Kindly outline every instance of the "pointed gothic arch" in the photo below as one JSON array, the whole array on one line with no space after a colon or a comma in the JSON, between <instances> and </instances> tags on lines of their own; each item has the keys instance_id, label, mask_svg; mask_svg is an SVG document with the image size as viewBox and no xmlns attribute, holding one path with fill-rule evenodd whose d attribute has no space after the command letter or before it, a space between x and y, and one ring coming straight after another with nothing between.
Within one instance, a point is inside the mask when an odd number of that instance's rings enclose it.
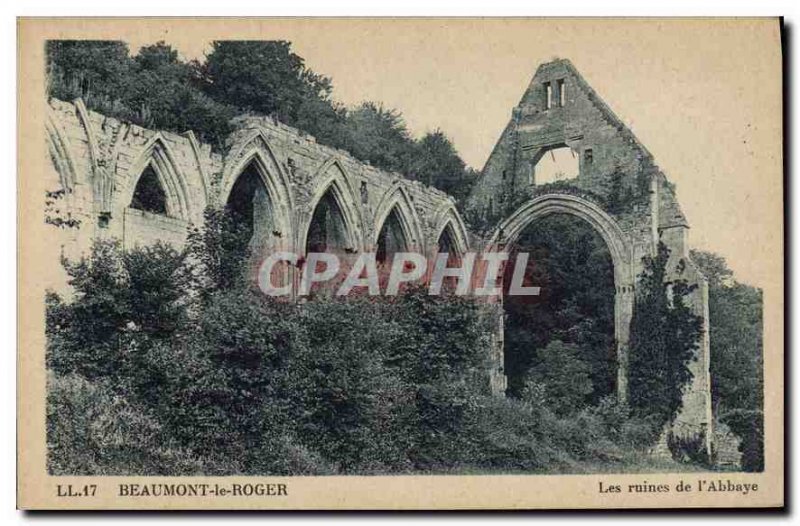
<instances>
[{"instance_id":1,"label":"pointed gothic arch","mask_svg":"<svg viewBox=\"0 0 800 526\"><path fill-rule=\"evenodd\" d=\"M535 198L521 206L498 226L489 243L490 250L512 245L524 229L539 219L548 215L559 213L573 215L589 223L601 236L608 247L614 266L615 286L619 289L625 287L630 288L635 280L631 248L617 222L598 206L580 197L564 194L547 194Z\"/></svg>"},{"instance_id":2,"label":"pointed gothic arch","mask_svg":"<svg viewBox=\"0 0 800 526\"><path fill-rule=\"evenodd\" d=\"M461 257L465 252L459 248L456 239L456 235L451 223L448 222L437 237L437 253L446 253L456 257Z\"/></svg>"},{"instance_id":3,"label":"pointed gothic arch","mask_svg":"<svg viewBox=\"0 0 800 526\"><path fill-rule=\"evenodd\" d=\"M401 182L386 192L376 209L372 245L377 248L381 241L381 233L388 220L394 222L400 230L405 243L404 251L412 251L423 252L425 243L417 213L413 203Z\"/></svg>"},{"instance_id":4,"label":"pointed gothic arch","mask_svg":"<svg viewBox=\"0 0 800 526\"><path fill-rule=\"evenodd\" d=\"M402 213L398 207L394 205L385 218L382 225L378 231L375 246L376 259L378 263L389 263L397 252L408 252L410 243L406 233L408 229L403 227L404 221L402 217Z\"/></svg>"},{"instance_id":5,"label":"pointed gothic arch","mask_svg":"<svg viewBox=\"0 0 800 526\"><path fill-rule=\"evenodd\" d=\"M178 167L170 150L160 133L156 133L147 143L136 160L130 167L128 171L128 187L123 199L123 206L128 207L133 200L140 179L148 168L152 169L166 197L165 210L167 216L186 221L191 221L197 217L197 206L193 206L184 176Z\"/></svg>"},{"instance_id":6,"label":"pointed gothic arch","mask_svg":"<svg viewBox=\"0 0 800 526\"><path fill-rule=\"evenodd\" d=\"M435 228L432 249L441 252L442 242L447 236L454 252L458 257L462 257L469 249L468 234L464 223L454 204L450 202L438 210L434 217L434 222Z\"/></svg>"},{"instance_id":7,"label":"pointed gothic arch","mask_svg":"<svg viewBox=\"0 0 800 526\"><path fill-rule=\"evenodd\" d=\"M617 222L598 206L580 197L564 194L545 194L525 203L499 225L495 231L487 248L488 251L498 251L507 249L515 243L524 230L541 219L553 214L567 214L581 219L589 224L604 240L612 259L615 291L614 306L614 334L617 345L617 396L621 399L627 399L627 363L628 343L632 313L635 277L635 268L632 249Z\"/></svg>"},{"instance_id":8,"label":"pointed gothic arch","mask_svg":"<svg viewBox=\"0 0 800 526\"><path fill-rule=\"evenodd\" d=\"M337 222L341 223L341 231L334 234L341 236L342 248L348 252L362 252L364 243L361 214L356 194L342 165L337 159L332 157L325 162L317 173L321 176L320 181L301 222L303 226L300 230L297 245L298 249L305 251L308 247L309 237L317 217L321 206L332 209Z\"/></svg>"},{"instance_id":9,"label":"pointed gothic arch","mask_svg":"<svg viewBox=\"0 0 800 526\"><path fill-rule=\"evenodd\" d=\"M275 236L280 239L280 247L287 250L291 249L291 243L294 233L292 214L294 207L294 199L289 182L265 133L261 130L256 130L228 155L223 171L221 191L219 195L220 204L224 206L228 205L241 178L251 170L256 174L267 195L272 223L271 227Z\"/></svg>"},{"instance_id":10,"label":"pointed gothic arch","mask_svg":"<svg viewBox=\"0 0 800 526\"><path fill-rule=\"evenodd\" d=\"M135 209L151 213L162 215L167 215L167 202L166 193L151 163L144 169L137 182L129 207Z\"/></svg>"}]
</instances>

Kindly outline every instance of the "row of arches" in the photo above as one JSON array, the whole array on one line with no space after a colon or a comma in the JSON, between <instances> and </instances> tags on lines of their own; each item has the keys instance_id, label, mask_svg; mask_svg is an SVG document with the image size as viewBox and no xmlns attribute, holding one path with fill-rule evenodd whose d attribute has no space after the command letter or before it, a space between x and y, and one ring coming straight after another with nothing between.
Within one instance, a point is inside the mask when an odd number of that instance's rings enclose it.
<instances>
[{"instance_id":1,"label":"row of arches","mask_svg":"<svg viewBox=\"0 0 800 526\"><path fill-rule=\"evenodd\" d=\"M354 253L374 249L384 260L399 251L435 252L441 250L463 254L468 246L466 229L452 202L444 198L434 216L434 238L427 238L411 196L402 181L396 181L385 191L372 215L365 210L365 182L357 195L351 178L335 156L328 159L313 178L315 188L306 207L298 209L289 179L263 131L257 129L230 152L223 169L217 204L226 207L252 231L251 247L258 250L280 249L300 252L338 250ZM76 103L76 112L89 137L87 141L93 212L106 216L123 216L128 208L189 223L202 221L202 211L211 200L207 193L207 184L201 173L184 173L166 139L158 132L150 139L127 169L127 176L119 179L127 184L125 188L117 189L115 160L99 168L97 145L86 110ZM67 135L51 110L46 123L48 150L61 187L69 196L80 178ZM112 146L112 156L120 148L116 144Z\"/></svg>"},{"instance_id":2,"label":"row of arches","mask_svg":"<svg viewBox=\"0 0 800 526\"><path fill-rule=\"evenodd\" d=\"M256 254L285 249L296 253L321 252L358 253L364 251L375 251L379 262L389 262L395 252L447 253L459 258L469 249L466 229L452 202L443 198L438 209L433 209L429 229L424 229L411 193L406 189L407 183L399 180L382 189L374 207L365 207L365 187L358 188L337 158L328 159L312 177L313 188L302 206L298 206L292 184L263 132L256 131L229 154L221 176L216 204L227 208L250 232L250 247ZM190 222L198 221L209 197L205 181L188 181L186 176L202 178L202 174L183 174L168 142L157 132L140 151L136 160L129 166L126 188L114 192L113 170L101 171L98 167L96 151L89 155L95 211L116 213L130 208L153 214ZM591 224L608 247L613 266L613 286L618 290L631 291L634 278L631 249L617 223L600 208L577 197L565 195L546 195L529 201L502 222L486 250L504 250L515 244L524 231L552 214L568 214ZM55 120L49 120L47 127L49 152L63 188L69 193L75 188L81 172L70 153L69 141ZM630 302L617 293L614 308L614 335L621 353L627 341L627 330L630 320ZM625 389L624 360L621 356L618 389ZM118 202L112 206L111 194Z\"/></svg>"},{"instance_id":3,"label":"row of arches","mask_svg":"<svg viewBox=\"0 0 800 526\"><path fill-rule=\"evenodd\" d=\"M337 161L328 162L305 210L295 212L282 205L288 190L264 164L261 155L255 155L242 163L241 169L231 176L226 196L224 192L220 202L253 232L251 248L258 250L285 250L294 247L305 252L328 252L357 253L363 251L375 251L379 262L388 262L396 252L446 252L462 255L468 248L466 229L452 202L446 201L435 216L435 238L427 240L412 200L402 184L393 185L385 194L375 209L371 228L366 228L364 208L357 201L345 174Z\"/></svg>"}]
</instances>

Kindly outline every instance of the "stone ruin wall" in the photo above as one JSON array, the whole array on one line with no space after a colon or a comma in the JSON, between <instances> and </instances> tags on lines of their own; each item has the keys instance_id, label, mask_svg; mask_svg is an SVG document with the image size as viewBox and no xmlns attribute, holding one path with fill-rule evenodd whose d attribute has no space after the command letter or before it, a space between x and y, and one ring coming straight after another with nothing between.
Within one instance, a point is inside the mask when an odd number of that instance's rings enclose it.
<instances>
[{"instance_id":1,"label":"stone ruin wall","mask_svg":"<svg viewBox=\"0 0 800 526\"><path fill-rule=\"evenodd\" d=\"M509 227L507 217L523 203L536 199L548 200L547 194L566 193L599 207L620 230L624 256L615 261L615 285L616 337L619 344L618 360L621 371L627 367L629 325L634 303L637 276L642 272L642 258L655 253L660 240L671 250L668 271L671 277L684 279L697 286L689 299L694 312L703 318L705 325L697 359L690 365L695 379L685 390L683 408L674 425L674 432L685 435L704 432L709 442L713 432L709 372L708 289L706 280L691 260L687 243L688 223L681 210L672 185L656 164L651 154L588 84L568 60L555 60L538 68L488 159L467 203L467 216L494 217L489 235L473 236L473 245L478 246L491 244L491 234ZM578 175L560 185L537 185L534 166L545 155L558 147L568 147L578 159ZM633 197L617 210L609 210L608 202L615 172L619 173L622 193L629 193ZM619 391L626 397L626 378L623 372L619 379ZM575 208L576 215L585 216L584 211ZM549 105L547 86L551 87Z\"/></svg>"},{"instance_id":2,"label":"stone ruin wall","mask_svg":"<svg viewBox=\"0 0 800 526\"><path fill-rule=\"evenodd\" d=\"M162 240L181 246L189 226L201 224L205 206L223 207L235 179L249 163L256 161L278 198L281 249L303 254L310 219L323 190L334 186L353 235L354 250L374 250L377 235L388 212L395 207L401 212L411 248L430 255L436 252L440 234L449 227L460 251L488 249L504 218L521 203L537 198L548 199L547 192L564 193L565 189L538 189L530 174L537 160L552 148L565 145L579 156L579 175L570 182L572 196L603 209L619 231L625 260L615 268L617 286L616 309L620 367L626 367L628 329L642 256L652 254L660 240L671 249L670 270L674 276L681 258L688 263L681 277L698 286L691 299L694 311L708 321L706 280L689 258L686 237L688 225L666 176L656 166L651 155L566 59L541 65L490 156L468 200L466 212L494 219L494 230L468 231L451 197L442 192L358 161L344 151L318 144L313 137L266 117L241 117L235 120L236 129L227 140L225 152L215 152L189 131L181 134L147 129L90 111L79 101L48 100L47 143L53 168L47 174L48 190L66 190L49 208L56 214L78 222L78 228L54 228L54 244L72 260L87 252L94 238L118 238L127 247ZM710 394L708 326L693 366L694 380L686 390L683 409L674 428L681 434L692 434L702 429L709 438L713 435ZM148 165L155 167L167 195L167 217L129 208L138 178ZM640 196L622 210L608 211L604 201L610 194L612 172L622 173L622 188ZM495 370L491 382L497 392L505 385L502 373L502 329L491 351ZM561 105L558 91L547 108L545 84L566 91ZM66 286L63 274L51 284L58 290ZM642 173L648 185L642 193ZM623 394L626 377L620 376Z\"/></svg>"},{"instance_id":3,"label":"stone ruin wall","mask_svg":"<svg viewBox=\"0 0 800 526\"><path fill-rule=\"evenodd\" d=\"M208 144L200 143L191 131L182 134L147 129L87 110L80 100L73 103L52 99L48 102L48 145L54 166L48 175L48 190L67 189L59 204L59 212L79 221L81 225L62 236L65 252L72 257L85 254L94 238L119 238L126 247L163 240L181 246L189 226L202 224L205 206L223 207L235 179L253 161L263 168L285 202L277 203L284 212L283 248L303 254L303 240L317 200L326 189L334 186L356 239L357 250L373 250L383 220L395 205L403 217L411 246L425 253L436 252L439 235L445 227L450 227L462 252L468 248L466 230L450 196L434 188L376 168L355 159L346 152L316 143L313 137L266 117L241 117L235 120L236 130L228 139L225 153L214 152ZM129 207L135 186L143 170L151 164L155 167L167 195L168 215L158 215Z\"/></svg>"}]
</instances>

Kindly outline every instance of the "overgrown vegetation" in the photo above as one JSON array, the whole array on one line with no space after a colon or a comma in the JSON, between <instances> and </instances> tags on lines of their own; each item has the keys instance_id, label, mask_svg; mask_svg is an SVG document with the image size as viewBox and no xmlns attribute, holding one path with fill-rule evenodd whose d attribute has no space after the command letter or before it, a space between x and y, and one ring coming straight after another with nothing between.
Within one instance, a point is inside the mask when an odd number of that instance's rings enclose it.
<instances>
[{"instance_id":1,"label":"overgrown vegetation","mask_svg":"<svg viewBox=\"0 0 800 526\"><path fill-rule=\"evenodd\" d=\"M656 168L649 163L645 163L634 179L632 186L625 183L625 175L618 167L606 176L610 184L605 192L599 193L580 186L574 179L552 181L545 183L521 187L509 185L505 188L499 201L490 207L474 207L463 210L464 220L473 232L483 235L489 235L497 228L500 222L515 212L527 202L542 195L555 194L572 195L596 204L612 215L621 215L632 211L636 206L647 203L650 196L649 184L651 179L655 174Z\"/></svg>"},{"instance_id":2,"label":"overgrown vegetation","mask_svg":"<svg viewBox=\"0 0 800 526\"><path fill-rule=\"evenodd\" d=\"M667 263L669 259L669 251L663 243L659 243L657 255L644 257L644 270L637 283L637 290L630 330L629 375L629 399L634 414L651 419L658 430L675 418L681 406L683 388L693 377L689 367L699 343L702 329L702 319L693 313L687 297L695 289L680 278L672 280L667 280Z\"/></svg>"},{"instance_id":3,"label":"overgrown vegetation","mask_svg":"<svg viewBox=\"0 0 800 526\"><path fill-rule=\"evenodd\" d=\"M509 379L509 395L519 396L526 382L532 381L549 386L548 391L561 393L552 400L558 405L576 410L596 404L604 397L613 393L616 386L616 343L614 339L614 281L612 260L604 240L583 220L564 214L554 214L538 221L534 227L526 229L515 243L515 251L529 254L528 275L531 283L541 287L539 296L508 296L504 297L505 321L505 369ZM558 375L566 384L557 386L557 378L550 378L550 371L559 371ZM510 267L504 283L511 283Z\"/></svg>"},{"instance_id":4,"label":"overgrown vegetation","mask_svg":"<svg viewBox=\"0 0 800 526\"><path fill-rule=\"evenodd\" d=\"M612 465L620 472L631 468L631 457L639 463L653 431L648 422L631 417L628 408L608 397L579 409L558 406L571 394L568 382L585 383L588 373L583 366L552 369L529 384L518 400L489 395L486 379L486 351L496 314L486 305L464 297L430 296L423 290L410 289L402 296L377 300L364 297L336 300L317 298L301 303L279 301L263 295L244 280L223 280L218 278L243 267L244 253L223 255L241 233L220 214L207 214L207 227L195 233L185 253L160 245L123 252L111 242L96 242L90 259L66 264L75 294L69 303L50 293L47 303L48 426L49 470L56 474L295 474L441 472L572 472ZM560 363L571 358L552 345L544 359Z\"/></svg>"},{"instance_id":5,"label":"overgrown vegetation","mask_svg":"<svg viewBox=\"0 0 800 526\"><path fill-rule=\"evenodd\" d=\"M292 304L263 296L250 284L247 249L253 228L222 210L207 210L204 227L191 231L183 253L162 244L123 252L112 242L97 242L89 259L65 263L75 295L68 302L53 293L47 296L48 433L49 469L54 474L304 474L430 472L570 472L600 465L622 470L653 444L680 409L682 387L692 378L688 367L698 341L700 322L683 300L693 291L683 280L666 281L667 249L662 245L640 276L631 328L629 373L630 405L615 400L616 343L613 339L613 270L605 243L590 228L562 216L549 217L520 239L517 249L532 253L530 274L546 293L529 303L506 301L506 361L511 399L495 397L488 392L485 361L497 312L464 297L433 297L413 288L397 298L332 300L320 297ZM215 42L205 61L185 62L165 43L142 48L134 57L121 42L51 41L47 45L49 95L68 101L81 96L92 109L148 127L178 131L192 130L221 150L234 116L246 111L274 116L383 169L398 171L464 199L475 176L440 130L413 140L399 112L370 101L349 109L332 100L332 80L310 70L287 42ZM734 281L722 258L706 253L692 254L709 279L712 385L715 413L740 437L745 470L763 470L761 292ZM577 193L619 214L646 197L654 167L648 165L630 189L615 172L604 198L560 181L508 197L506 215L537 193ZM667 437L682 459L706 464L702 437ZM71 217L61 217L61 192L47 195L47 222L65 229L79 226ZM143 209L159 199L140 195ZM474 220L493 221L484 214Z\"/></svg>"},{"instance_id":6,"label":"overgrown vegetation","mask_svg":"<svg viewBox=\"0 0 800 526\"><path fill-rule=\"evenodd\" d=\"M360 160L436 187L452 195L460 202L465 198L477 174L462 161L449 138L438 129L413 139L400 112L373 102L365 102L354 108L347 108L333 100L333 81L309 68L303 58L292 52L290 43L285 41L216 41L203 61L183 61L174 49L162 42L142 48L132 57L126 43L114 41L54 41L47 42L48 94L68 102L81 97L88 107L104 114L151 128L182 132L191 130L218 150L224 150L226 138L232 130L231 118L243 113L270 115L315 137L320 143L347 150Z\"/></svg>"}]
</instances>

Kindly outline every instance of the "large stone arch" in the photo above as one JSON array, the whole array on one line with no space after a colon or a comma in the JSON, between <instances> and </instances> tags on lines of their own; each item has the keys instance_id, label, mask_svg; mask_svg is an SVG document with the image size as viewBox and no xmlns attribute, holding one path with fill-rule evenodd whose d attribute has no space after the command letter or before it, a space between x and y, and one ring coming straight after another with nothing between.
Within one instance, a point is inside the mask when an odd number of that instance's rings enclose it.
<instances>
[{"instance_id":1,"label":"large stone arch","mask_svg":"<svg viewBox=\"0 0 800 526\"><path fill-rule=\"evenodd\" d=\"M540 219L553 214L568 214L586 221L604 240L609 250L614 268L615 296L615 338L617 342L617 358L618 362L617 383L617 392L620 399L627 399L627 375L629 331L633 308L635 275L632 248L617 222L597 205L577 196L561 194L546 194L533 199L521 206L497 227L488 246L488 250L503 250L514 245L524 229L534 224Z\"/></svg>"},{"instance_id":2,"label":"large stone arch","mask_svg":"<svg viewBox=\"0 0 800 526\"><path fill-rule=\"evenodd\" d=\"M372 240L372 246L377 248L379 241L379 236L384 225L391 214L395 212L407 245L406 250L424 253L424 240L420 226L420 222L414 205L402 184L398 184L385 193L376 209Z\"/></svg>"},{"instance_id":3,"label":"large stone arch","mask_svg":"<svg viewBox=\"0 0 800 526\"><path fill-rule=\"evenodd\" d=\"M238 178L252 165L255 169L271 201L273 209L273 217L277 234L282 241L282 248L286 250L292 250L292 242L294 238L294 227L292 219L292 210L294 210L294 199L288 179L282 169L277 157L266 136L262 131L258 130L229 154L223 169L221 188L219 195L219 206L225 206Z\"/></svg>"},{"instance_id":4,"label":"large stone arch","mask_svg":"<svg viewBox=\"0 0 800 526\"><path fill-rule=\"evenodd\" d=\"M299 252L305 252L309 230L316 210L322 200L330 194L340 213L345 227L346 249L352 252L362 252L364 248L363 222L359 203L349 178L341 163L334 157L330 157L319 169L313 179L317 181L316 188L311 197L307 206L299 220L298 236L296 246Z\"/></svg>"}]
</instances>

